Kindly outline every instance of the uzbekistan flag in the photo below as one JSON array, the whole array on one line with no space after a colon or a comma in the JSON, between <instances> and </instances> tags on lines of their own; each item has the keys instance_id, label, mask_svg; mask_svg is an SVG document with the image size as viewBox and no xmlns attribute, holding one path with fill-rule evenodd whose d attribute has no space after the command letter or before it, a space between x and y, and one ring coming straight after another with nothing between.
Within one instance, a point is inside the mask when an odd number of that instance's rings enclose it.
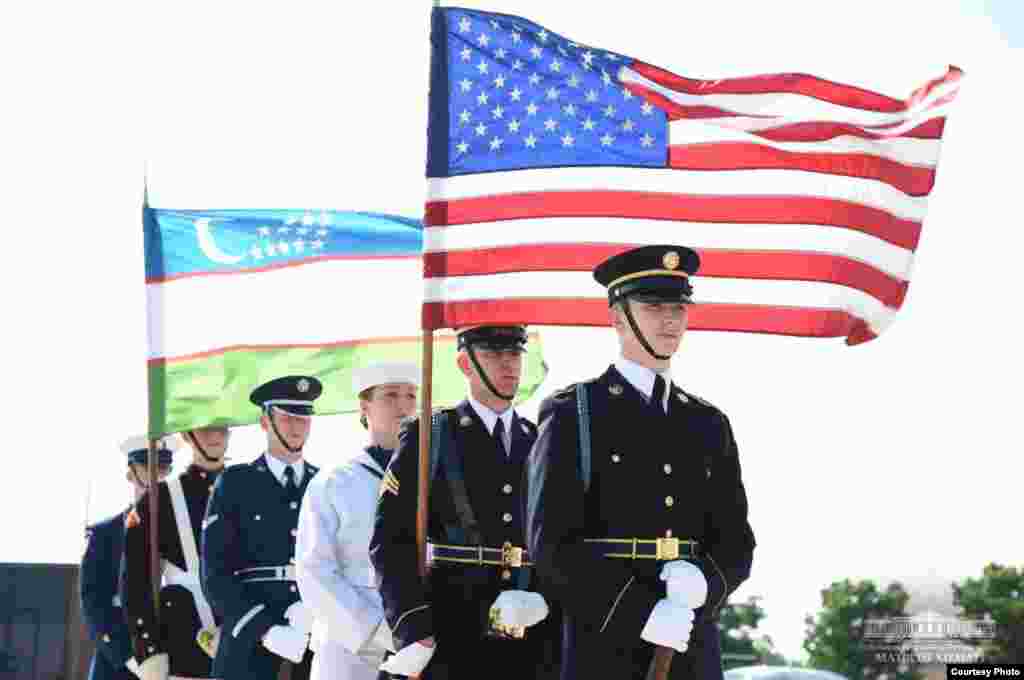
<instances>
[{"instance_id":1,"label":"uzbekistan flag","mask_svg":"<svg viewBox=\"0 0 1024 680\"><path fill-rule=\"evenodd\" d=\"M144 207L144 231L149 349L148 356L150 437L212 424L237 425L257 422L260 411L247 400L252 389L268 379L295 373L314 375L324 383L324 392L315 405L320 415L358 411L358 399L351 386L350 369L372 361L421 361L420 313L422 277L422 226L418 221L389 215L353 212L285 210L167 210ZM457 403L465 394L464 378L456 366L454 335L435 335L432 400L440 407ZM518 399L528 399L546 375L537 337L532 336Z\"/></svg>"},{"instance_id":2,"label":"uzbekistan flag","mask_svg":"<svg viewBox=\"0 0 1024 680\"><path fill-rule=\"evenodd\" d=\"M454 8L433 9L426 219L424 328L441 328L486 322L586 325L607 325L605 291L590 277L593 266L611 255L642 244L675 243L695 248L702 258L689 325L691 329L845 338L850 345L872 339L885 329L903 304L936 170L947 111L958 90L961 71L953 67L903 100L801 74L779 74L707 81L685 78L610 51L576 43L523 18Z\"/></svg>"}]
</instances>

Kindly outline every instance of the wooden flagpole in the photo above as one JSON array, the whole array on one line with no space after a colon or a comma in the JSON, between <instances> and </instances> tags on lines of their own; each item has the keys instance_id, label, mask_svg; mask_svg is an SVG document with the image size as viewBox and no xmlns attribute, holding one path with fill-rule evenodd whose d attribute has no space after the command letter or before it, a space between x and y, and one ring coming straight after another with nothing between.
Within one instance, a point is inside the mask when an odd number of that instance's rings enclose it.
<instances>
[{"instance_id":1,"label":"wooden flagpole","mask_svg":"<svg viewBox=\"0 0 1024 680\"><path fill-rule=\"evenodd\" d=\"M160 614L159 600L161 580L158 541L159 506L158 501L159 490L158 475L158 440L150 438L149 443L149 449L147 458L148 476L148 512L149 518L148 531L150 559L150 568L154 614L158 626Z\"/></svg>"},{"instance_id":2,"label":"wooden flagpole","mask_svg":"<svg viewBox=\"0 0 1024 680\"><path fill-rule=\"evenodd\" d=\"M426 579L428 571L426 548L426 539L429 513L430 459L430 444L432 407L433 330L423 330L422 361L421 366L422 376L420 393L421 397L421 416L419 422L419 444L416 530L418 567L421 578ZM432 10L440 7L440 0L432 0Z\"/></svg>"},{"instance_id":3,"label":"wooden flagpole","mask_svg":"<svg viewBox=\"0 0 1024 680\"><path fill-rule=\"evenodd\" d=\"M430 446L432 403L433 330L423 331L421 398L421 416L419 424L419 441L417 513L416 521L417 553L420 574L425 580L428 570L426 548L426 540L429 510L429 486Z\"/></svg>"}]
</instances>

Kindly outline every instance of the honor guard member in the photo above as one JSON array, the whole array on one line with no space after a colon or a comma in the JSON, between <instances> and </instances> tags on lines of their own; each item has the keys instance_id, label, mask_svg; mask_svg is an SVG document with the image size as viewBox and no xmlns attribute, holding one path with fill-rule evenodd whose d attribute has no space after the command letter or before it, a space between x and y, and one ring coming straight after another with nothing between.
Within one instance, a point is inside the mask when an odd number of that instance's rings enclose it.
<instances>
[{"instance_id":1,"label":"honor guard member","mask_svg":"<svg viewBox=\"0 0 1024 680\"><path fill-rule=\"evenodd\" d=\"M522 499L523 465L537 434L534 425L514 412L512 402L518 388L527 335L523 326L478 326L458 332L458 364L469 383L469 397L455 408L437 411L426 426L431 427L431 478L428 526L429 583L424 583L418 570L416 531L420 421L411 418L400 431L398 448L383 479L370 551L371 559L380 577L383 606L398 651L380 668L395 675L420 675L434 680L476 678L493 670L507 676L529 678L551 676L557 661L558 618L549 617L545 599L531 589L531 558L523 548Z\"/></svg>"},{"instance_id":2,"label":"honor guard member","mask_svg":"<svg viewBox=\"0 0 1024 680\"><path fill-rule=\"evenodd\" d=\"M747 519L748 507L735 443L728 419L719 409L679 388L671 382L670 363L684 335L692 292L689 277L697 271L700 261L696 252L680 246L647 246L613 256L595 268L595 280L607 287L612 321L620 341L621 355L599 378L575 385L544 400L540 410L540 435L528 462L527 535L541 585L565 610L566 651L562 678L645 678L657 645L676 651L669 677L706 680L723 678L716 617L727 596L749 575L755 541Z\"/></svg>"},{"instance_id":3,"label":"honor guard member","mask_svg":"<svg viewBox=\"0 0 1024 680\"><path fill-rule=\"evenodd\" d=\"M312 376L288 376L266 382L251 393L250 401L262 409L260 425L267 434L268 450L253 462L225 468L216 483L204 518L201 567L203 588L223 626L213 665L213 676L225 680L273 680L284 663L292 663L291 680L307 680L312 653L307 650L312 618L299 597L295 576L294 558L299 510L303 495L318 469L303 460L302 453L310 429L313 404L323 390L320 382Z\"/></svg>"},{"instance_id":4,"label":"honor guard member","mask_svg":"<svg viewBox=\"0 0 1024 680\"><path fill-rule=\"evenodd\" d=\"M301 505L296 551L296 571L300 595L312 612L314 618L311 646L314 650L311 680L375 680L385 654L392 646L390 629L384 619L383 605L377 589L377 580L368 552L381 481L398 441L398 432L401 421L415 412L419 379L417 365L409 363L379 363L356 369L353 375L353 388L359 399L362 425L369 431L369 444L357 455L328 473L323 471L310 485Z\"/></svg>"},{"instance_id":5,"label":"honor guard member","mask_svg":"<svg viewBox=\"0 0 1024 680\"><path fill-rule=\"evenodd\" d=\"M118 584L122 562L125 528L138 523L138 517L130 507L116 515L86 529L87 548L81 563L80 597L83 616L91 636L96 642L96 650L90 666L89 680L132 680L137 676L146 680L159 676L160 669L157 662L140 665L133 656L130 630L126 622L118 592ZM139 498L148 486L148 463L149 441L146 437L134 437L121 444L121 450L127 458L127 479L133 487L135 500ZM173 458L174 440L161 440L158 444L158 473L160 480L170 472Z\"/></svg>"},{"instance_id":6,"label":"honor guard member","mask_svg":"<svg viewBox=\"0 0 1024 680\"><path fill-rule=\"evenodd\" d=\"M121 594L124 608L133 636L135 657L142 664L152 657L163 657L161 664L169 667L170 677L205 678L210 676L212 659L197 641L201 631L212 637L217 635L216 618L202 591L200 583L199 550L202 523L215 480L223 468L229 437L228 427L205 427L186 432L183 436L192 449L192 462L182 475L161 483L159 492L158 551L161 561L163 586L160 592L160 622L158 626L153 605L153 578L150 567L148 492L135 505L140 521L125 532L125 555Z\"/></svg>"}]
</instances>

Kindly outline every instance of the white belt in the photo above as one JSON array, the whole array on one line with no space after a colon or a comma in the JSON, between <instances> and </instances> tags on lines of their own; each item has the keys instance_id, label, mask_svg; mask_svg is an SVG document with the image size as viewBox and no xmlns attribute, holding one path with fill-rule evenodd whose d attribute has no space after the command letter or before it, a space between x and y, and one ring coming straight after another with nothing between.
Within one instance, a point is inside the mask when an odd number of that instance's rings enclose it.
<instances>
[{"instance_id":1,"label":"white belt","mask_svg":"<svg viewBox=\"0 0 1024 680\"><path fill-rule=\"evenodd\" d=\"M163 586L180 585L185 587L191 590L195 587L200 587L200 582L197 574L184 571L171 562L164 561L163 566L163 575L162 582Z\"/></svg>"},{"instance_id":2,"label":"white belt","mask_svg":"<svg viewBox=\"0 0 1024 680\"><path fill-rule=\"evenodd\" d=\"M294 565L284 565L282 566L265 566L248 568L235 571L234 575L243 577L243 581L274 581L279 580L292 581L296 581L296 570ZM253 576L247 578L250 573Z\"/></svg>"},{"instance_id":3,"label":"white belt","mask_svg":"<svg viewBox=\"0 0 1024 680\"><path fill-rule=\"evenodd\" d=\"M164 560L162 581L164 586L173 585L179 585L187 589L192 596L203 628L215 627L215 620L211 609L202 591L201 585L197 574L184 571L172 563Z\"/></svg>"}]
</instances>

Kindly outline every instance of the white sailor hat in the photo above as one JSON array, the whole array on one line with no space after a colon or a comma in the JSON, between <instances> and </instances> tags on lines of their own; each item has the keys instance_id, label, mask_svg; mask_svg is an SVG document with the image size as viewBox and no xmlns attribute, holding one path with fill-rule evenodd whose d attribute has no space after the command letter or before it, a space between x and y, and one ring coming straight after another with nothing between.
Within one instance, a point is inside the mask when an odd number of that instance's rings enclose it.
<instances>
[{"instance_id":1,"label":"white sailor hat","mask_svg":"<svg viewBox=\"0 0 1024 680\"><path fill-rule=\"evenodd\" d=\"M354 369L352 375L352 386L355 393L360 394L368 389L379 385L390 384L411 384L418 387L420 381L419 368L416 364L409 362L378 362Z\"/></svg>"}]
</instances>

